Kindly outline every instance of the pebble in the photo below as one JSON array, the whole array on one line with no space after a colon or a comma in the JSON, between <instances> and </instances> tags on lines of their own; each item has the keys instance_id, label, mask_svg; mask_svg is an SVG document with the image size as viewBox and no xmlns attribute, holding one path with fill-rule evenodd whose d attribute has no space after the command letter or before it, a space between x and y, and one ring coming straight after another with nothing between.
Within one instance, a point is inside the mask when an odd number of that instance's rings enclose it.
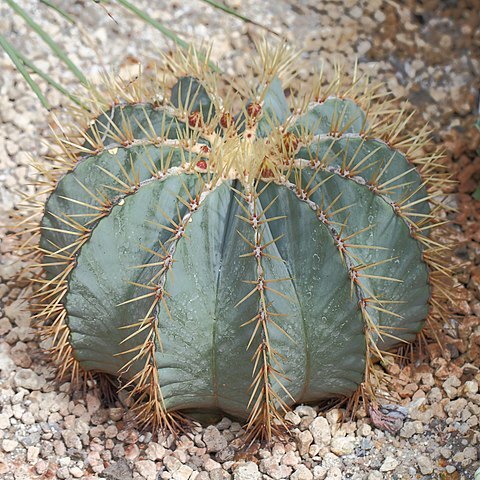
<instances>
[{"instance_id":1,"label":"pebble","mask_svg":"<svg viewBox=\"0 0 480 480\"><path fill-rule=\"evenodd\" d=\"M478 393L479 389L479 385L477 381L473 380L471 381L466 381L464 385L463 386L463 393L467 395L474 395Z\"/></svg>"},{"instance_id":2,"label":"pebble","mask_svg":"<svg viewBox=\"0 0 480 480\"><path fill-rule=\"evenodd\" d=\"M45 385L46 381L42 376L37 374L31 370L22 368L15 373L14 381L17 387L21 387L30 390L40 390Z\"/></svg>"},{"instance_id":3,"label":"pebble","mask_svg":"<svg viewBox=\"0 0 480 480\"><path fill-rule=\"evenodd\" d=\"M354 443L352 437L333 437L330 448L331 452L339 456L348 455L352 453L354 449Z\"/></svg>"},{"instance_id":4,"label":"pebble","mask_svg":"<svg viewBox=\"0 0 480 480\"><path fill-rule=\"evenodd\" d=\"M114 421L118 421L122 420L124 413L124 409L122 408L110 408L109 411L109 415L110 419Z\"/></svg>"},{"instance_id":5,"label":"pebble","mask_svg":"<svg viewBox=\"0 0 480 480\"><path fill-rule=\"evenodd\" d=\"M395 470L395 469L399 464L399 463L394 457L388 456L387 456L382 464L380 468L380 472L387 472Z\"/></svg>"},{"instance_id":6,"label":"pebble","mask_svg":"<svg viewBox=\"0 0 480 480\"><path fill-rule=\"evenodd\" d=\"M177 458L171 455L167 455L169 456L164 457L163 462L168 471L172 473L180 468L182 464L181 463Z\"/></svg>"},{"instance_id":7,"label":"pebble","mask_svg":"<svg viewBox=\"0 0 480 480\"><path fill-rule=\"evenodd\" d=\"M310 417L314 418L317 414L316 410L314 408L307 405L300 405L296 407L295 412L301 417Z\"/></svg>"},{"instance_id":8,"label":"pebble","mask_svg":"<svg viewBox=\"0 0 480 480\"><path fill-rule=\"evenodd\" d=\"M159 444L155 442L151 442L148 446L145 452L149 460L155 461L157 460L161 460L165 456L166 450L164 447Z\"/></svg>"},{"instance_id":9,"label":"pebble","mask_svg":"<svg viewBox=\"0 0 480 480\"><path fill-rule=\"evenodd\" d=\"M224 449L228 444L226 438L222 434L217 428L213 426L207 427L203 436L203 440L205 443L207 448L207 452L215 453L220 451Z\"/></svg>"},{"instance_id":10,"label":"pebble","mask_svg":"<svg viewBox=\"0 0 480 480\"><path fill-rule=\"evenodd\" d=\"M78 436L74 431L70 430L65 430L63 431L62 432L62 437L64 441L67 448L72 448L80 450L82 448L82 444L79 437Z\"/></svg>"},{"instance_id":11,"label":"pebble","mask_svg":"<svg viewBox=\"0 0 480 480\"><path fill-rule=\"evenodd\" d=\"M366 40L359 42L358 46L357 47L357 52L359 56L363 56L364 55L370 50L372 46L370 42Z\"/></svg>"},{"instance_id":12,"label":"pebble","mask_svg":"<svg viewBox=\"0 0 480 480\"><path fill-rule=\"evenodd\" d=\"M226 430L230 428L232 424L232 422L229 418L225 417L216 425L216 428L221 431Z\"/></svg>"},{"instance_id":13,"label":"pebble","mask_svg":"<svg viewBox=\"0 0 480 480\"><path fill-rule=\"evenodd\" d=\"M420 470L423 475L428 475L432 473L433 473L433 464L430 458L425 455L419 455L417 458L417 463Z\"/></svg>"},{"instance_id":14,"label":"pebble","mask_svg":"<svg viewBox=\"0 0 480 480\"><path fill-rule=\"evenodd\" d=\"M353 19L357 19L361 18L363 14L363 10L358 6L354 6L349 12L349 14Z\"/></svg>"},{"instance_id":15,"label":"pebble","mask_svg":"<svg viewBox=\"0 0 480 480\"><path fill-rule=\"evenodd\" d=\"M331 433L330 426L326 418L320 416L316 418L310 425L309 429L313 436L313 440L315 444L321 446L326 446L330 444L331 438Z\"/></svg>"},{"instance_id":16,"label":"pebble","mask_svg":"<svg viewBox=\"0 0 480 480\"><path fill-rule=\"evenodd\" d=\"M60 467L56 472L56 474L57 478L62 479L68 479L70 475L69 469L66 467Z\"/></svg>"},{"instance_id":17,"label":"pebble","mask_svg":"<svg viewBox=\"0 0 480 480\"><path fill-rule=\"evenodd\" d=\"M284 454L281 460L281 464L289 466L293 466L297 465L300 461L299 457L292 451L288 451L285 455ZM309 454L311 454L311 452L309 449Z\"/></svg>"},{"instance_id":18,"label":"pebble","mask_svg":"<svg viewBox=\"0 0 480 480\"><path fill-rule=\"evenodd\" d=\"M316 465L313 469L313 479L316 480L324 480L327 475L328 471L327 468L324 467L320 465Z\"/></svg>"},{"instance_id":19,"label":"pebble","mask_svg":"<svg viewBox=\"0 0 480 480\"><path fill-rule=\"evenodd\" d=\"M75 478L82 478L84 475L84 471L80 468L76 466L74 466L69 469L71 475Z\"/></svg>"},{"instance_id":20,"label":"pebble","mask_svg":"<svg viewBox=\"0 0 480 480\"><path fill-rule=\"evenodd\" d=\"M190 467L186 465L182 465L179 469L175 470L172 475L172 480L188 480L192 474L194 470Z\"/></svg>"},{"instance_id":21,"label":"pebble","mask_svg":"<svg viewBox=\"0 0 480 480\"><path fill-rule=\"evenodd\" d=\"M300 455L305 455L308 453L310 445L312 444L314 438L312 434L308 429L304 431L297 434L297 445Z\"/></svg>"},{"instance_id":22,"label":"pebble","mask_svg":"<svg viewBox=\"0 0 480 480\"><path fill-rule=\"evenodd\" d=\"M238 464L235 468L233 472L233 480L259 480L263 477L260 472L256 463L250 461L245 463Z\"/></svg>"},{"instance_id":23,"label":"pebble","mask_svg":"<svg viewBox=\"0 0 480 480\"><path fill-rule=\"evenodd\" d=\"M39 460L36 464L35 466L35 470L37 474L42 475L46 472L48 468L48 464L47 462L43 460Z\"/></svg>"},{"instance_id":24,"label":"pebble","mask_svg":"<svg viewBox=\"0 0 480 480\"><path fill-rule=\"evenodd\" d=\"M127 462L123 459L119 459L116 463L113 463L102 472L102 476L106 477L106 479L111 480L133 480L133 474L131 469Z\"/></svg>"},{"instance_id":25,"label":"pebble","mask_svg":"<svg viewBox=\"0 0 480 480\"><path fill-rule=\"evenodd\" d=\"M326 477L326 480L342 480L342 472L340 468L338 467L333 467L329 469L329 470Z\"/></svg>"},{"instance_id":26,"label":"pebble","mask_svg":"<svg viewBox=\"0 0 480 480\"><path fill-rule=\"evenodd\" d=\"M5 438L2 442L2 447L3 451L8 453L11 452L17 448L18 444L18 442L14 440L6 439Z\"/></svg>"},{"instance_id":27,"label":"pebble","mask_svg":"<svg viewBox=\"0 0 480 480\"><path fill-rule=\"evenodd\" d=\"M275 480L280 480L287 477L291 474L292 470L291 466L283 465L279 464L279 458L271 456L265 459L262 459L260 463L260 471L267 474Z\"/></svg>"},{"instance_id":28,"label":"pebble","mask_svg":"<svg viewBox=\"0 0 480 480\"><path fill-rule=\"evenodd\" d=\"M36 446L29 446L27 450L27 461L30 463L36 463L38 459L38 457L40 453L40 448Z\"/></svg>"},{"instance_id":29,"label":"pebble","mask_svg":"<svg viewBox=\"0 0 480 480\"><path fill-rule=\"evenodd\" d=\"M479 455L478 452L477 448L476 448L472 446L468 446L470 447L466 447L463 451L464 458L469 460L472 461L472 462L477 460Z\"/></svg>"},{"instance_id":30,"label":"pebble","mask_svg":"<svg viewBox=\"0 0 480 480\"><path fill-rule=\"evenodd\" d=\"M147 480L156 480L157 474L156 466L154 461L149 460L140 460L135 462L135 469L141 476Z\"/></svg>"},{"instance_id":31,"label":"pebble","mask_svg":"<svg viewBox=\"0 0 480 480\"><path fill-rule=\"evenodd\" d=\"M134 444L129 444L124 447L124 455L126 459L132 461L136 460L139 455L140 455L140 449L138 445Z\"/></svg>"},{"instance_id":32,"label":"pebble","mask_svg":"<svg viewBox=\"0 0 480 480\"><path fill-rule=\"evenodd\" d=\"M335 454L328 451L324 454L323 458L322 463L326 468L334 467L339 467L342 463L341 459L336 455Z\"/></svg>"},{"instance_id":33,"label":"pebble","mask_svg":"<svg viewBox=\"0 0 480 480\"><path fill-rule=\"evenodd\" d=\"M369 424L365 423L363 423L357 430L357 432L360 436L365 437L369 436L372 432L372 428Z\"/></svg>"},{"instance_id":34,"label":"pebble","mask_svg":"<svg viewBox=\"0 0 480 480\"><path fill-rule=\"evenodd\" d=\"M448 397L448 398L452 399L456 397L457 395L457 389L461 384L460 380L456 377L453 376L448 378L445 382L443 382L442 386Z\"/></svg>"},{"instance_id":35,"label":"pebble","mask_svg":"<svg viewBox=\"0 0 480 480\"><path fill-rule=\"evenodd\" d=\"M467 399L461 398L458 399L450 402L446 404L444 408L450 417L455 418L465 409L468 403Z\"/></svg>"},{"instance_id":36,"label":"pebble","mask_svg":"<svg viewBox=\"0 0 480 480\"><path fill-rule=\"evenodd\" d=\"M218 469L222 469L222 465L216 461L209 457L204 463L203 466L204 469L208 472Z\"/></svg>"},{"instance_id":37,"label":"pebble","mask_svg":"<svg viewBox=\"0 0 480 480\"><path fill-rule=\"evenodd\" d=\"M411 438L416 432L416 430L413 422L405 422L402 428L399 433L401 437L406 438Z\"/></svg>"},{"instance_id":38,"label":"pebble","mask_svg":"<svg viewBox=\"0 0 480 480\"><path fill-rule=\"evenodd\" d=\"M294 426L296 426L300 424L301 420L300 416L295 412L293 411L288 411L285 416L285 420L292 424Z\"/></svg>"},{"instance_id":39,"label":"pebble","mask_svg":"<svg viewBox=\"0 0 480 480\"><path fill-rule=\"evenodd\" d=\"M299 465L290 477L291 479L292 480L313 480L313 474L310 469L309 469L304 465Z\"/></svg>"},{"instance_id":40,"label":"pebble","mask_svg":"<svg viewBox=\"0 0 480 480\"><path fill-rule=\"evenodd\" d=\"M0 414L0 431L5 430L10 427L10 420L8 415L4 414Z\"/></svg>"},{"instance_id":41,"label":"pebble","mask_svg":"<svg viewBox=\"0 0 480 480\"><path fill-rule=\"evenodd\" d=\"M374 14L374 16L375 20L379 23L383 23L385 21L386 17L384 13L380 10L376 10Z\"/></svg>"}]
</instances>

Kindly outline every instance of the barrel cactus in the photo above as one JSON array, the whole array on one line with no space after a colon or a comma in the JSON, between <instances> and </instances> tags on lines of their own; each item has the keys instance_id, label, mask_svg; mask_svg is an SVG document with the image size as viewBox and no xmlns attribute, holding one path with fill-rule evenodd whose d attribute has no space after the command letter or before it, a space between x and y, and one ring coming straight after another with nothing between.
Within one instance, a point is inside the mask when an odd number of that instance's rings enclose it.
<instances>
[{"instance_id":1,"label":"barrel cactus","mask_svg":"<svg viewBox=\"0 0 480 480\"><path fill-rule=\"evenodd\" d=\"M32 307L62 374L70 370L74 378L104 374L117 379L119 387L130 392L137 419L150 426L174 428L184 417L205 418L220 412L245 421L249 434L270 438L282 424L284 413L294 404L349 397L356 392L375 405L379 384L374 363L399 343L413 341L427 319L437 316L435 290L445 269L439 258L444 247L428 233L441 222L442 207L439 200L445 180L437 154L424 155L425 131L416 136L404 135L406 120L393 107L394 103L356 75L348 83L338 76L326 86L320 77L307 95L290 88L288 101L281 81L292 80L294 57L283 48L260 47L254 87L233 89L222 98L222 79L192 52L176 55L154 79L139 78L126 85L111 80L109 86L110 101L93 92L94 119L74 121L75 134L55 129L60 154L39 166L47 200L35 204L42 217L33 248L44 276L35 276Z\"/></svg>"}]
</instances>

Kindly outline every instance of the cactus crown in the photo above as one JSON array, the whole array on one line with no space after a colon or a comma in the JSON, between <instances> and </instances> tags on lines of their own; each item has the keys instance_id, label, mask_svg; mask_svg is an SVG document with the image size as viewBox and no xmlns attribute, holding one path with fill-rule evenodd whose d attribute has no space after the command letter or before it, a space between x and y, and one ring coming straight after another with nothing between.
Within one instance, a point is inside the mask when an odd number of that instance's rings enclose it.
<instances>
[{"instance_id":1,"label":"cactus crown","mask_svg":"<svg viewBox=\"0 0 480 480\"><path fill-rule=\"evenodd\" d=\"M220 78L192 51L165 60L164 68L151 79L147 75L124 85L106 78L107 93L92 89L93 121L77 111L72 132L54 131L60 152L46 164L37 163L48 198L44 204L36 198L27 199L36 211L22 220L36 234L21 247L42 258L43 277L35 277L34 310L43 334L52 339L52 351L63 373L70 371L75 379L95 373L113 375L131 392L137 417L146 424L174 428L186 414L221 411L246 420L250 434L272 437L289 405L358 393L374 404L380 380L373 362L399 343L413 340L427 318L437 319L448 265L440 258L445 247L429 234L442 223L441 193L448 180L437 153L425 154L426 128L414 137L405 133L409 118L394 108L395 100L370 85L367 78L355 74L348 82L339 71L328 85L320 75L309 94L285 97L284 89L294 76L296 58L284 45L273 49L261 43L254 87L230 89L222 101ZM34 224L38 214L44 214L40 224Z\"/></svg>"}]
</instances>

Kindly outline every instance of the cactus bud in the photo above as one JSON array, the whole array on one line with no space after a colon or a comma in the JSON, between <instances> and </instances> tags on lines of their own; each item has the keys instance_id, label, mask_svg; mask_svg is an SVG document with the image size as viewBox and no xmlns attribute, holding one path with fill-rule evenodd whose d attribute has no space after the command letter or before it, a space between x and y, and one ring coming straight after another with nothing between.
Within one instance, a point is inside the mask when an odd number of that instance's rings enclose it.
<instances>
[{"instance_id":1,"label":"cactus bud","mask_svg":"<svg viewBox=\"0 0 480 480\"><path fill-rule=\"evenodd\" d=\"M259 103L255 102L251 102L253 103L248 104L246 109L248 115L251 119L255 119L260 115L262 111L262 107Z\"/></svg>"},{"instance_id":2,"label":"cactus bud","mask_svg":"<svg viewBox=\"0 0 480 480\"><path fill-rule=\"evenodd\" d=\"M282 141L283 139L283 145L287 154L290 155L294 154L297 150L299 144L299 140L297 136L292 132L285 132L287 133L283 134Z\"/></svg>"},{"instance_id":3,"label":"cactus bud","mask_svg":"<svg viewBox=\"0 0 480 480\"><path fill-rule=\"evenodd\" d=\"M202 170L206 170L207 168L207 162L204 160L198 160L200 161L196 162L196 167Z\"/></svg>"},{"instance_id":4,"label":"cactus bud","mask_svg":"<svg viewBox=\"0 0 480 480\"><path fill-rule=\"evenodd\" d=\"M188 116L188 124L193 128L197 128L202 126L203 122L202 116L200 112L198 111L193 111L195 112L191 112Z\"/></svg>"},{"instance_id":5,"label":"cactus bud","mask_svg":"<svg viewBox=\"0 0 480 480\"><path fill-rule=\"evenodd\" d=\"M220 121L220 125L225 129L227 129L231 127L234 123L234 119L232 115L228 112L224 112L221 117Z\"/></svg>"}]
</instances>

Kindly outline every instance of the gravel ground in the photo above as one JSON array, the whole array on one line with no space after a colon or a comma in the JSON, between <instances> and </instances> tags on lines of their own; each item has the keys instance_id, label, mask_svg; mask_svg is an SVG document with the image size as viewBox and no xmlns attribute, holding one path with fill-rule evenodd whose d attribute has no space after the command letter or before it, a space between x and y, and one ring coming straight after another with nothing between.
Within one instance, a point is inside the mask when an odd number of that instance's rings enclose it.
<instances>
[{"instance_id":1,"label":"gravel ground","mask_svg":"<svg viewBox=\"0 0 480 480\"><path fill-rule=\"evenodd\" d=\"M393 92L409 100L418 110L416 123L431 123L435 141L443 145L460 182L450 198L459 211L452 218L457 261L468 266L455 280L462 299L452 307L452 318L442 339L444 351L432 344L413 364L389 365L398 402L405 407L408 416L396 436L375 428L361 409L355 418L340 423L345 411L338 409L321 414L318 408L301 406L287 415L294 426L290 439L263 448L256 444L244 447L241 426L225 418L216 426L197 428L178 438L136 431L125 411L122 397L114 406L103 404L93 384L84 392L70 393L69 383L54 383L54 373L30 327L25 297L29 291L11 279L23 267L9 240L0 232L0 479L89 479L128 480L133 478L186 480L229 479L242 480L291 478L296 480L345 479L472 479L479 460L480 390L480 204L470 197L480 181L480 133L472 126L477 111L480 64L480 24L477 1L396 2L376 0L314 1L272 0L263 2L231 0L227 3L286 36L291 42L305 49L304 58L313 66L324 60L327 73L337 58L350 66L357 55L362 70L385 82ZM98 76L102 64L126 74L136 61L145 62L170 47L157 33L113 6L107 8L118 24L99 6L87 1L57 1L84 25L81 32L35 0L19 1L91 77ZM4 54L0 56L0 183L0 224L6 224L17 200L15 190L30 191L28 157L46 154L49 148L40 141L47 136L50 119ZM154 16L193 41L213 41L213 57L226 72L246 73L254 35L262 32L196 1L159 1L148 9ZM3 3L0 7L0 31L58 80L73 87L77 83ZM46 95L53 106L60 107L63 100L54 90ZM134 3L147 9L148 1L140 0Z\"/></svg>"}]
</instances>

